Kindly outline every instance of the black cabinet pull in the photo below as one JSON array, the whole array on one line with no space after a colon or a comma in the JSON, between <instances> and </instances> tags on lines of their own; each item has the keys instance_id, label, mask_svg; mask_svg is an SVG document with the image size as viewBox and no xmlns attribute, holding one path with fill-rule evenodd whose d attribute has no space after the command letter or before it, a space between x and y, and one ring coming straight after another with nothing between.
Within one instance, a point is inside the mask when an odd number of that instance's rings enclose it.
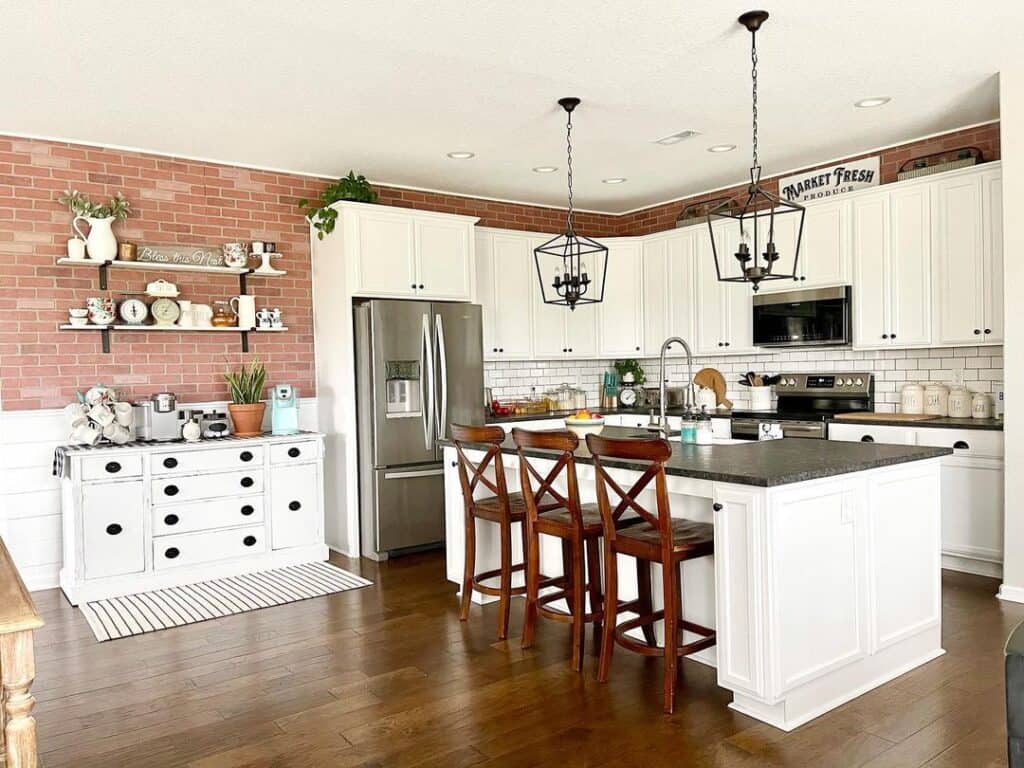
<instances>
[{"instance_id":1,"label":"black cabinet pull","mask_svg":"<svg viewBox=\"0 0 1024 768\"><path fill-rule=\"evenodd\" d=\"M122 526L116 523L112 523L106 527L106 534L113 536L120 534L123 530Z\"/></svg>"},{"instance_id":2,"label":"black cabinet pull","mask_svg":"<svg viewBox=\"0 0 1024 768\"><path fill-rule=\"evenodd\" d=\"M973 330L974 335L981 335L981 329L977 329L977 328Z\"/></svg>"},{"instance_id":3,"label":"black cabinet pull","mask_svg":"<svg viewBox=\"0 0 1024 768\"><path fill-rule=\"evenodd\" d=\"M984 328L984 334L990 334L992 333L991 329L986 328L985 330Z\"/></svg>"},{"instance_id":4,"label":"black cabinet pull","mask_svg":"<svg viewBox=\"0 0 1024 768\"><path fill-rule=\"evenodd\" d=\"M169 526L176 525L179 521L179 517L175 514L167 514L164 519L164 523Z\"/></svg>"},{"instance_id":5,"label":"black cabinet pull","mask_svg":"<svg viewBox=\"0 0 1024 768\"><path fill-rule=\"evenodd\" d=\"M175 547L171 547L165 550L165 557L168 559L173 559L177 558L180 554L180 550Z\"/></svg>"},{"instance_id":6,"label":"black cabinet pull","mask_svg":"<svg viewBox=\"0 0 1024 768\"><path fill-rule=\"evenodd\" d=\"M419 284L418 288L422 290L423 288L424 290L424 286L423 284Z\"/></svg>"},{"instance_id":7,"label":"black cabinet pull","mask_svg":"<svg viewBox=\"0 0 1024 768\"><path fill-rule=\"evenodd\" d=\"M297 511L301 508L301 504L298 500L293 500L288 504L288 508L292 511Z\"/></svg>"},{"instance_id":8,"label":"black cabinet pull","mask_svg":"<svg viewBox=\"0 0 1024 768\"><path fill-rule=\"evenodd\" d=\"M496 348L492 348L492 352L498 352L498 349Z\"/></svg>"},{"instance_id":9,"label":"black cabinet pull","mask_svg":"<svg viewBox=\"0 0 1024 768\"><path fill-rule=\"evenodd\" d=\"M640 351L640 346L636 346L635 349L636 351Z\"/></svg>"},{"instance_id":10,"label":"black cabinet pull","mask_svg":"<svg viewBox=\"0 0 1024 768\"><path fill-rule=\"evenodd\" d=\"M801 276L799 279L802 281L805 281L806 279L806 277L805 276Z\"/></svg>"},{"instance_id":11,"label":"black cabinet pull","mask_svg":"<svg viewBox=\"0 0 1024 768\"><path fill-rule=\"evenodd\" d=\"M573 352L573 348L569 348L568 350L571 354Z\"/></svg>"},{"instance_id":12,"label":"black cabinet pull","mask_svg":"<svg viewBox=\"0 0 1024 768\"><path fill-rule=\"evenodd\" d=\"M121 463L114 461L106 463L105 470L109 473L115 473L119 472L122 468Z\"/></svg>"},{"instance_id":13,"label":"black cabinet pull","mask_svg":"<svg viewBox=\"0 0 1024 768\"><path fill-rule=\"evenodd\" d=\"M244 545L249 547L254 546L257 542L256 536L248 535L243 540Z\"/></svg>"},{"instance_id":14,"label":"black cabinet pull","mask_svg":"<svg viewBox=\"0 0 1024 768\"><path fill-rule=\"evenodd\" d=\"M175 468L178 464L178 459L171 457L166 457L162 463L164 467L170 469Z\"/></svg>"},{"instance_id":15,"label":"black cabinet pull","mask_svg":"<svg viewBox=\"0 0 1024 768\"><path fill-rule=\"evenodd\" d=\"M722 504L715 502L717 503L713 503L712 507L713 511L720 511L724 508Z\"/></svg>"},{"instance_id":16,"label":"black cabinet pull","mask_svg":"<svg viewBox=\"0 0 1024 768\"><path fill-rule=\"evenodd\" d=\"M246 488L251 487L254 483L253 478L247 476L242 478L241 478L240 482L241 486Z\"/></svg>"},{"instance_id":17,"label":"black cabinet pull","mask_svg":"<svg viewBox=\"0 0 1024 768\"><path fill-rule=\"evenodd\" d=\"M875 442L874 438L870 435L863 435L860 442L871 443Z\"/></svg>"},{"instance_id":18,"label":"black cabinet pull","mask_svg":"<svg viewBox=\"0 0 1024 768\"><path fill-rule=\"evenodd\" d=\"M724 346L722 342L718 342L718 347L722 347Z\"/></svg>"},{"instance_id":19,"label":"black cabinet pull","mask_svg":"<svg viewBox=\"0 0 1024 768\"><path fill-rule=\"evenodd\" d=\"M955 449L966 450L970 448L969 444L965 441L959 440L954 443L953 448Z\"/></svg>"},{"instance_id":20,"label":"black cabinet pull","mask_svg":"<svg viewBox=\"0 0 1024 768\"><path fill-rule=\"evenodd\" d=\"M164 490L164 494L168 496L176 496L179 492L179 488L175 485L172 484L165 487Z\"/></svg>"},{"instance_id":21,"label":"black cabinet pull","mask_svg":"<svg viewBox=\"0 0 1024 768\"><path fill-rule=\"evenodd\" d=\"M299 448L293 447L288 449L287 454L290 457L295 458L299 456L301 452Z\"/></svg>"},{"instance_id":22,"label":"black cabinet pull","mask_svg":"<svg viewBox=\"0 0 1024 768\"><path fill-rule=\"evenodd\" d=\"M414 283L409 286L413 289L416 289L416 284Z\"/></svg>"},{"instance_id":23,"label":"black cabinet pull","mask_svg":"<svg viewBox=\"0 0 1024 768\"><path fill-rule=\"evenodd\" d=\"M242 462L248 462L252 460L253 456L252 452L246 450L241 452L239 457Z\"/></svg>"},{"instance_id":24,"label":"black cabinet pull","mask_svg":"<svg viewBox=\"0 0 1024 768\"><path fill-rule=\"evenodd\" d=\"M240 511L243 516L251 516L254 512L254 506L246 504L242 506Z\"/></svg>"},{"instance_id":25,"label":"black cabinet pull","mask_svg":"<svg viewBox=\"0 0 1024 768\"><path fill-rule=\"evenodd\" d=\"M890 334L890 339L894 340L895 338L896 340L896 335L894 334Z\"/></svg>"},{"instance_id":26,"label":"black cabinet pull","mask_svg":"<svg viewBox=\"0 0 1024 768\"><path fill-rule=\"evenodd\" d=\"M730 346L730 342L725 342L725 346L728 347Z\"/></svg>"}]
</instances>

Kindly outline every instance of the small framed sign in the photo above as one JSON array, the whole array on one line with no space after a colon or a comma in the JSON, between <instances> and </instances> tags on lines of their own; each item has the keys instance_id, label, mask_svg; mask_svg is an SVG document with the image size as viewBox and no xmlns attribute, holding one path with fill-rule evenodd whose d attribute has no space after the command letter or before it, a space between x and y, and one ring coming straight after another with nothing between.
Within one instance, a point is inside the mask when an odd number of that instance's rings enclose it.
<instances>
[{"instance_id":1,"label":"small framed sign","mask_svg":"<svg viewBox=\"0 0 1024 768\"><path fill-rule=\"evenodd\" d=\"M162 245L139 245L137 260L141 262L146 262L195 266L224 266L224 257L221 249L196 246Z\"/></svg>"},{"instance_id":2,"label":"small framed sign","mask_svg":"<svg viewBox=\"0 0 1024 768\"><path fill-rule=\"evenodd\" d=\"M878 186L880 181L880 160L879 155L779 178L779 195L784 201L801 203L830 197L865 188Z\"/></svg>"}]
</instances>

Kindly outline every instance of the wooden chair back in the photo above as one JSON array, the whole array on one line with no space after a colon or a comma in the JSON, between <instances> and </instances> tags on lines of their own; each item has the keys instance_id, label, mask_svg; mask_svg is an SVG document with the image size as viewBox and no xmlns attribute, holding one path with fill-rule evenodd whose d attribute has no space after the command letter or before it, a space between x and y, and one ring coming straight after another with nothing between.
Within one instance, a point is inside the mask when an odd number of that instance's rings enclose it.
<instances>
[{"instance_id":1,"label":"wooden chair back","mask_svg":"<svg viewBox=\"0 0 1024 768\"><path fill-rule=\"evenodd\" d=\"M558 508L566 508L575 527L582 533L583 522L580 508L579 495L574 454L579 445L579 438L571 431L530 431L515 427L511 432L519 457L520 489L526 501L528 518L535 523L540 514ZM554 466L545 474L541 473L524 451L531 449L558 452L553 458ZM566 483L566 495L561 494L554 486L564 472Z\"/></svg>"},{"instance_id":2,"label":"wooden chair back","mask_svg":"<svg viewBox=\"0 0 1024 768\"><path fill-rule=\"evenodd\" d=\"M672 548L672 529L664 464L672 455L671 445L663 438L639 439L610 438L592 434L587 436L586 441L595 468L597 497L604 535L608 542L614 541L617 525L624 514L630 510L659 532L663 547ZM602 459L626 459L648 462L647 468L628 490L623 488L610 475ZM656 507L653 511L640 504L636 499L653 481L655 485Z\"/></svg>"},{"instance_id":3,"label":"wooden chair back","mask_svg":"<svg viewBox=\"0 0 1024 768\"><path fill-rule=\"evenodd\" d=\"M477 486L482 485L498 498L507 500L508 493L500 447L506 438L505 430L496 426L470 426L451 424L452 436L458 456L459 475L465 501L467 505L471 506ZM468 458L465 452L467 447L471 450L478 449L480 445L486 446L484 456L479 462L475 463ZM493 463L494 481L484 474ZM508 509L507 503L502 505L507 513Z\"/></svg>"}]
</instances>

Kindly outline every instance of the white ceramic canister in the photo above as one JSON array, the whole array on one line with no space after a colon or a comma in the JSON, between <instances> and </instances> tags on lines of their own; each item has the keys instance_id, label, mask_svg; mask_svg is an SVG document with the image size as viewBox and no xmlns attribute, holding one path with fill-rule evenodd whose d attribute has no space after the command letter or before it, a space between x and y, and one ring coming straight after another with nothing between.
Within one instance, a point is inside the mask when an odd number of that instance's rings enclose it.
<instances>
[{"instance_id":1,"label":"white ceramic canister","mask_svg":"<svg viewBox=\"0 0 1024 768\"><path fill-rule=\"evenodd\" d=\"M924 413L930 415L941 416L943 417L948 415L948 411L949 389L943 384L936 382L928 382L925 387L924 394L925 401L924 408Z\"/></svg>"},{"instance_id":2,"label":"white ceramic canister","mask_svg":"<svg viewBox=\"0 0 1024 768\"><path fill-rule=\"evenodd\" d=\"M970 418L972 415L972 397L970 392L963 386L953 386L950 390L948 398L948 416L955 418Z\"/></svg>"},{"instance_id":3,"label":"white ceramic canister","mask_svg":"<svg viewBox=\"0 0 1024 768\"><path fill-rule=\"evenodd\" d=\"M915 415L920 415L924 413L924 389L920 384L912 383L907 383L901 389L901 413Z\"/></svg>"},{"instance_id":4,"label":"white ceramic canister","mask_svg":"<svg viewBox=\"0 0 1024 768\"><path fill-rule=\"evenodd\" d=\"M993 417L992 401L988 394L982 393L975 393L972 399L972 418L988 419Z\"/></svg>"}]
</instances>

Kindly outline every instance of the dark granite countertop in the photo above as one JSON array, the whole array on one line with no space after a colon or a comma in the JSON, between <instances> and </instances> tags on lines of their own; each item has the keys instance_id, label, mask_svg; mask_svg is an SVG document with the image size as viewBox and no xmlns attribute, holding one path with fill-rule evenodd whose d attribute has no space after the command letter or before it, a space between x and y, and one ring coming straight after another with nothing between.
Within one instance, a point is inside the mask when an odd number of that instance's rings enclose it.
<instances>
[{"instance_id":1,"label":"dark granite countertop","mask_svg":"<svg viewBox=\"0 0 1024 768\"><path fill-rule=\"evenodd\" d=\"M933 419L909 422L894 420L877 420L869 422L837 418L831 419L829 423L844 424L854 424L866 427L879 425L890 426L898 426L910 428L935 428L968 429L1003 431L1003 419L988 419L937 417Z\"/></svg>"},{"instance_id":2,"label":"dark granite countertop","mask_svg":"<svg viewBox=\"0 0 1024 768\"><path fill-rule=\"evenodd\" d=\"M487 424L497 424L550 419L561 419L576 414L576 409L571 410L560 410L541 413L503 416L497 416L487 415L486 420ZM590 413L601 416L614 415L627 415L649 417L651 408L592 408L588 409ZM714 418L731 418L731 412L726 410L717 410L709 414ZM665 412L670 416L681 416L685 411L680 407L671 407Z\"/></svg>"},{"instance_id":3,"label":"dark granite countertop","mask_svg":"<svg viewBox=\"0 0 1024 768\"><path fill-rule=\"evenodd\" d=\"M890 445L854 442L828 442L828 450L822 450L824 444L817 440L790 438L774 441L750 441L737 444L693 445L672 441L673 455L665 466L668 475L762 487L772 487L953 454L952 449L918 446ZM605 427L601 435L611 437L642 438L651 436L645 430L617 427ZM644 467L644 462L625 460L607 460L605 465L629 469ZM591 457L582 441L575 458L582 463L591 463ZM515 447L510 436L502 445L502 452L515 453ZM527 451L527 455L544 458L553 454L547 451ZM450 446L452 441L442 440L443 445Z\"/></svg>"}]
</instances>

